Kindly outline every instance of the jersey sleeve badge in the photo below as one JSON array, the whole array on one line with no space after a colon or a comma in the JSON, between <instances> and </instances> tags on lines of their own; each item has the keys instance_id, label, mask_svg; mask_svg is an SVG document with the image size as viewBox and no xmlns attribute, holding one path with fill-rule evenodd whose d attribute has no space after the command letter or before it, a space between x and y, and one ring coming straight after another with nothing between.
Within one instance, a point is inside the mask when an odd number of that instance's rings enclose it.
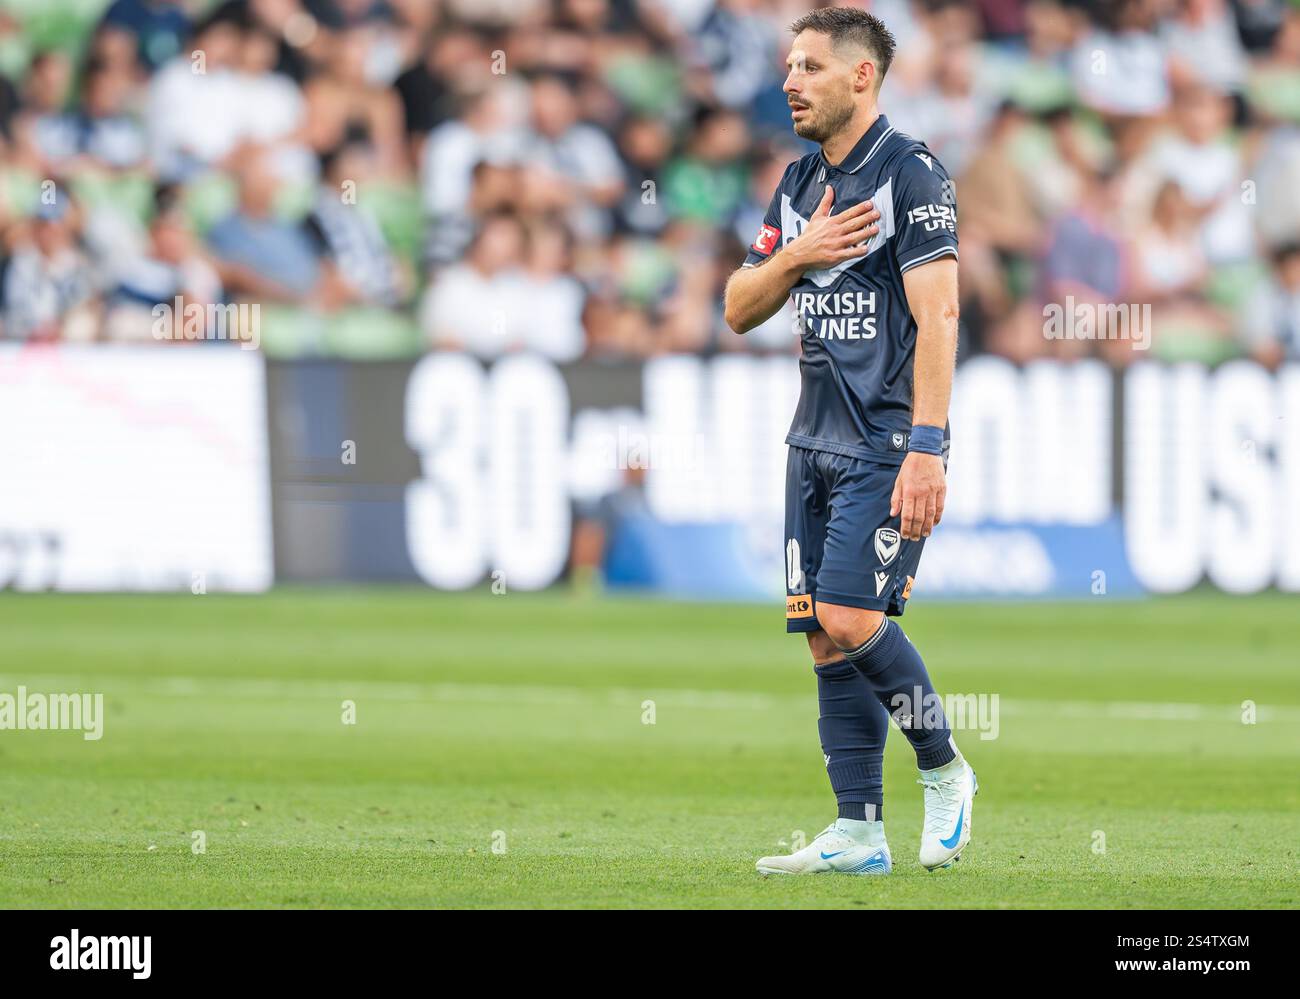
<instances>
[{"instance_id":1,"label":"jersey sleeve badge","mask_svg":"<svg viewBox=\"0 0 1300 999\"><path fill-rule=\"evenodd\" d=\"M752 249L768 256L775 248L781 236L779 228L766 224L762 224L752 245Z\"/></svg>"}]
</instances>

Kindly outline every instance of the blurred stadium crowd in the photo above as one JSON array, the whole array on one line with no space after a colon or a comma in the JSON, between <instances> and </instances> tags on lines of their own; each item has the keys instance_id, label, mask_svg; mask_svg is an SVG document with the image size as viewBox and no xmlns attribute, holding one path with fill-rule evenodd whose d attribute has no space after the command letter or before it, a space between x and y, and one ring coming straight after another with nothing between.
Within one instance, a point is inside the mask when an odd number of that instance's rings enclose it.
<instances>
[{"instance_id":1,"label":"blurred stadium crowd","mask_svg":"<svg viewBox=\"0 0 1300 999\"><path fill-rule=\"evenodd\" d=\"M797 351L788 314L739 339L721 321L721 286L745 253L785 164L812 148L794 137L782 88L789 24L812 0L446 0L0 0L0 340L153 341L156 303L259 302L262 348L276 356L394 357L453 346L487 357L529 348L560 361L722 351ZM1129 345L1045 337L1044 303L1151 303L1154 357L1217 360L1251 354L1271 364L1300 356L1300 3L1282 0L883 0L870 4L900 43L880 104L896 127L926 141L958 180L964 355L986 351L1019 360L1097 354L1119 365L1140 356Z\"/></svg>"}]
</instances>

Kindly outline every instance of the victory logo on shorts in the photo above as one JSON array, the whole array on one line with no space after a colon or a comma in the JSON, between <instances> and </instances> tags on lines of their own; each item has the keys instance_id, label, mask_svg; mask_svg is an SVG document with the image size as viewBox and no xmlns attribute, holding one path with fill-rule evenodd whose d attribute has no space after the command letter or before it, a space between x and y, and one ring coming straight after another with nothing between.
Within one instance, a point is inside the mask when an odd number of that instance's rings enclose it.
<instances>
[{"instance_id":1,"label":"victory logo on shorts","mask_svg":"<svg viewBox=\"0 0 1300 999\"><path fill-rule=\"evenodd\" d=\"M875 532L874 545L875 551L882 566L888 566L898 554L901 543L901 537L897 530L890 528L880 528Z\"/></svg>"},{"instance_id":2,"label":"victory logo on shorts","mask_svg":"<svg viewBox=\"0 0 1300 999\"><path fill-rule=\"evenodd\" d=\"M770 254L776 246L781 234L779 229L763 223L759 230L752 247L755 251L765 254Z\"/></svg>"}]
</instances>

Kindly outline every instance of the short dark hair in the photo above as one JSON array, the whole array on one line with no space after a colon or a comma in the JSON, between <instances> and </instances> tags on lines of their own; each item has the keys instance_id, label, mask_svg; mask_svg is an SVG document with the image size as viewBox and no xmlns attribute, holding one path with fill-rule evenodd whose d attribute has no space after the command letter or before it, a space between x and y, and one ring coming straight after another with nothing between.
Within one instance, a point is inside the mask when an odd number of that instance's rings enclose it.
<instances>
[{"instance_id":1,"label":"short dark hair","mask_svg":"<svg viewBox=\"0 0 1300 999\"><path fill-rule=\"evenodd\" d=\"M1300 255L1300 239L1292 239L1283 242L1273 247L1271 253L1272 261L1275 266L1279 267L1285 264L1290 257Z\"/></svg>"},{"instance_id":2,"label":"short dark hair","mask_svg":"<svg viewBox=\"0 0 1300 999\"><path fill-rule=\"evenodd\" d=\"M875 57L879 74L878 87L890 67L896 50L896 39L881 20L872 14L856 8L828 7L811 11L793 22L790 29L795 36L806 29L827 35L835 47L845 42L868 49Z\"/></svg>"}]
</instances>

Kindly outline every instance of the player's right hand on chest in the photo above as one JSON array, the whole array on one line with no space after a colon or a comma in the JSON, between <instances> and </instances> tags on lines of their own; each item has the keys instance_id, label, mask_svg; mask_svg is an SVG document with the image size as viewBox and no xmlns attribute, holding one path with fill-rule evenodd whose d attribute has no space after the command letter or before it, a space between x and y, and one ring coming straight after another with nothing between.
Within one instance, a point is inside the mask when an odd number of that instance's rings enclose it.
<instances>
[{"instance_id":1,"label":"player's right hand on chest","mask_svg":"<svg viewBox=\"0 0 1300 999\"><path fill-rule=\"evenodd\" d=\"M877 234L880 215L871 201L862 202L836 214L830 214L835 196L832 187L827 185L821 201L804 231L786 247L785 252L792 253L797 264L804 270L816 270L830 267L863 254L865 242Z\"/></svg>"}]
</instances>

